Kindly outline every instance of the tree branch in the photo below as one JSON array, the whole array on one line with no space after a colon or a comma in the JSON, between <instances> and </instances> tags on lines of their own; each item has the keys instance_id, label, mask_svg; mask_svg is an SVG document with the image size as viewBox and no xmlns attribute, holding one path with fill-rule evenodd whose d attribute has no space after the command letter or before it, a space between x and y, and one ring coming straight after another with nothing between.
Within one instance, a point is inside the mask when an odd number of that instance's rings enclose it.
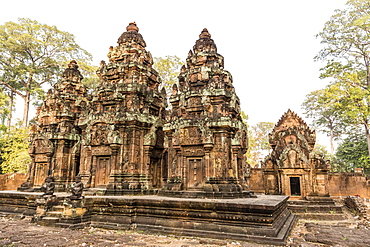
<instances>
[{"instance_id":1,"label":"tree branch","mask_svg":"<svg viewBox=\"0 0 370 247\"><path fill-rule=\"evenodd\" d=\"M14 92L21 97L23 98L21 99L25 99L26 97L26 96L22 94L17 90L9 84L5 82L1 81L0 80L0 85L3 85L7 87L12 91Z\"/></svg>"}]
</instances>

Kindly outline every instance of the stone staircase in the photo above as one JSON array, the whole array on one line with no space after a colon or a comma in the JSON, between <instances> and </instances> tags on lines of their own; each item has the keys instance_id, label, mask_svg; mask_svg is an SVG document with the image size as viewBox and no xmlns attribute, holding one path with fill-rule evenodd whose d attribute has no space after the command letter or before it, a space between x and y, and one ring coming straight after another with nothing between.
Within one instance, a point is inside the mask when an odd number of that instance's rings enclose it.
<instances>
[{"instance_id":1,"label":"stone staircase","mask_svg":"<svg viewBox=\"0 0 370 247\"><path fill-rule=\"evenodd\" d=\"M62 217L64 209L64 206L62 205L56 205L51 207L51 209L46 211L45 214L45 215L38 216L35 220L39 224L45 226L53 226L57 223L59 222Z\"/></svg>"},{"instance_id":2,"label":"stone staircase","mask_svg":"<svg viewBox=\"0 0 370 247\"><path fill-rule=\"evenodd\" d=\"M45 210L40 214L34 216L33 221L41 225L46 226L53 226L67 228L74 228L72 229L83 228L90 224L90 215L86 214L86 210L82 208L71 207L71 205L65 204L63 200L60 200L57 205L53 205L50 209Z\"/></svg>"},{"instance_id":3,"label":"stone staircase","mask_svg":"<svg viewBox=\"0 0 370 247\"><path fill-rule=\"evenodd\" d=\"M329 197L307 197L307 200L288 200L288 208L299 218L303 219L324 220L344 220L347 218L343 212L343 206L335 204L334 200Z\"/></svg>"}]
</instances>

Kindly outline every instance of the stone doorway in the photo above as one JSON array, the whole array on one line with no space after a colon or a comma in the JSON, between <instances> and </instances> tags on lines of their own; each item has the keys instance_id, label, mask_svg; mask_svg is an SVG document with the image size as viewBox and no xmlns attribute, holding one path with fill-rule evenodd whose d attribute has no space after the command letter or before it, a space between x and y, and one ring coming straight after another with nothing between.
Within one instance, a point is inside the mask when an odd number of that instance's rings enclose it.
<instances>
[{"instance_id":1,"label":"stone doorway","mask_svg":"<svg viewBox=\"0 0 370 247\"><path fill-rule=\"evenodd\" d=\"M160 188L158 187L162 186L161 181L162 173L161 164L159 159L151 159L151 166L152 182L152 186L155 188Z\"/></svg>"},{"instance_id":2,"label":"stone doorway","mask_svg":"<svg viewBox=\"0 0 370 247\"><path fill-rule=\"evenodd\" d=\"M95 180L95 184L97 187L101 186L105 186L104 187L108 184L108 180L110 172L110 157L108 156L99 156L101 157L97 157L96 173Z\"/></svg>"},{"instance_id":3,"label":"stone doorway","mask_svg":"<svg viewBox=\"0 0 370 247\"><path fill-rule=\"evenodd\" d=\"M300 181L300 177L290 177L290 187L291 195L294 196L300 196L301 194Z\"/></svg>"},{"instance_id":4,"label":"stone doorway","mask_svg":"<svg viewBox=\"0 0 370 247\"><path fill-rule=\"evenodd\" d=\"M47 175L48 164L46 163L36 163L35 168L35 180L34 185L37 186L41 186L44 182L48 174Z\"/></svg>"},{"instance_id":5,"label":"stone doorway","mask_svg":"<svg viewBox=\"0 0 370 247\"><path fill-rule=\"evenodd\" d=\"M202 159L200 158L192 158L188 160L189 165L188 176L188 188L197 187L202 183L203 171L202 163Z\"/></svg>"}]
</instances>

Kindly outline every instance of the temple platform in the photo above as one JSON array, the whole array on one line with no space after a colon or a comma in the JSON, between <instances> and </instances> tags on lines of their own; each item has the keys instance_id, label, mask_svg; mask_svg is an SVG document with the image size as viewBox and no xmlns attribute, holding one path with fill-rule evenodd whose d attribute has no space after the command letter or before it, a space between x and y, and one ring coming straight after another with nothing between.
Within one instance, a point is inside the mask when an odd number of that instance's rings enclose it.
<instances>
[{"instance_id":1,"label":"temple platform","mask_svg":"<svg viewBox=\"0 0 370 247\"><path fill-rule=\"evenodd\" d=\"M49 220L51 225L73 228L77 225L116 229L134 229L171 235L181 235L254 242L267 244L284 245L295 220L295 216L287 207L288 196L268 195L259 195L254 198L220 199L178 198L150 195L143 196L85 196L83 200L83 214L77 217L63 218L63 213L59 214L60 219ZM10 191L0 191L0 212L17 213L28 215L36 215L37 206L34 200L42 193L37 193ZM61 202L69 195L65 193L54 193ZM63 211L59 205L58 210Z\"/></svg>"}]
</instances>

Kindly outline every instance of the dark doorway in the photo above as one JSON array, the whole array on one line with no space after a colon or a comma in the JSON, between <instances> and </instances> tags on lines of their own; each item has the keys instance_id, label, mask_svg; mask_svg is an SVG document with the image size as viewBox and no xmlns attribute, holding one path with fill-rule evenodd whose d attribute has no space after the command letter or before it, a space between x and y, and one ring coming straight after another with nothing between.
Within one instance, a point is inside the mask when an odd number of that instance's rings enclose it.
<instances>
[{"instance_id":1,"label":"dark doorway","mask_svg":"<svg viewBox=\"0 0 370 247\"><path fill-rule=\"evenodd\" d=\"M300 182L300 177L290 177L290 183L291 195L294 196L299 196L301 195Z\"/></svg>"},{"instance_id":2,"label":"dark doorway","mask_svg":"<svg viewBox=\"0 0 370 247\"><path fill-rule=\"evenodd\" d=\"M95 183L96 187L103 187L107 185L110 172L110 157L106 156L100 156L102 157L97 157L97 164L95 178Z\"/></svg>"}]
</instances>

